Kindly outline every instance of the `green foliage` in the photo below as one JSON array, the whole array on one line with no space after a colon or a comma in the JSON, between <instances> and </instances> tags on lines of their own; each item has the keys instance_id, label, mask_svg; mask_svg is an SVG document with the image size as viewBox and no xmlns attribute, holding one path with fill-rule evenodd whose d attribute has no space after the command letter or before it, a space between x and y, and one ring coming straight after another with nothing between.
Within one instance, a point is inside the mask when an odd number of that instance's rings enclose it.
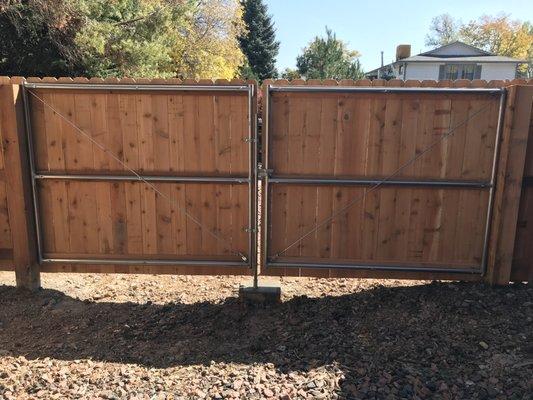
<instances>
[{"instance_id":1,"label":"green foliage","mask_svg":"<svg viewBox=\"0 0 533 400\"><path fill-rule=\"evenodd\" d=\"M282 72L281 77L284 79L290 80L299 79L301 78L301 76L297 69L287 68Z\"/></svg>"},{"instance_id":2,"label":"green foliage","mask_svg":"<svg viewBox=\"0 0 533 400\"><path fill-rule=\"evenodd\" d=\"M202 77L229 78L236 76L244 58L236 38L243 32L242 12L238 0L31 0L13 0L4 5L0 2L0 33L4 40L0 44L0 73L8 75L42 76L81 75L104 77L113 76L198 78Z\"/></svg>"},{"instance_id":3,"label":"green foliage","mask_svg":"<svg viewBox=\"0 0 533 400\"><path fill-rule=\"evenodd\" d=\"M277 55L279 50L279 43L275 39L275 31L271 16L268 13L267 7L262 0L241 0L241 4L243 8L243 18L245 25L245 32L239 38L240 47L247 59L247 63L248 67L243 68L241 72L244 78L256 78L261 81L268 78L275 78L277 75L275 64Z\"/></svg>"},{"instance_id":4,"label":"green foliage","mask_svg":"<svg viewBox=\"0 0 533 400\"><path fill-rule=\"evenodd\" d=\"M172 53L175 75L184 78L221 78L230 79L238 76L240 66L244 64L245 58L239 46L238 38L244 31L244 23L242 19L242 8L237 0L194 0L192 9L187 14L186 23L180 30L180 34Z\"/></svg>"},{"instance_id":5,"label":"green foliage","mask_svg":"<svg viewBox=\"0 0 533 400\"><path fill-rule=\"evenodd\" d=\"M502 14L497 16L484 15L465 24L446 13L433 18L430 28L430 33L426 37L426 44L432 46L441 46L458 40L498 55L512 57L529 61L528 65L522 65L519 69L519 74L523 76L531 76L531 65L533 61L533 30L530 21L511 20L509 15Z\"/></svg>"},{"instance_id":6,"label":"green foliage","mask_svg":"<svg viewBox=\"0 0 533 400\"><path fill-rule=\"evenodd\" d=\"M83 28L76 36L75 40L83 56L83 60L89 76L103 76L169 77L174 75L171 53L178 40L176 27L184 25L187 6L181 3L175 5L166 4L156 1L126 0L116 0L112 2L105 0L82 1L81 11L87 20Z\"/></svg>"},{"instance_id":7,"label":"green foliage","mask_svg":"<svg viewBox=\"0 0 533 400\"><path fill-rule=\"evenodd\" d=\"M507 56L525 60L533 60L533 31L531 23L518 20L511 20L509 15L502 14L497 16L492 16L484 15L477 19L466 23L453 19L449 14L444 14L434 18L430 27L430 33L426 38L426 45L438 46L447 44L456 40L458 40L482 49L499 55Z\"/></svg>"},{"instance_id":8,"label":"green foliage","mask_svg":"<svg viewBox=\"0 0 533 400\"><path fill-rule=\"evenodd\" d=\"M326 38L316 37L304 50L302 54L297 57L297 68L299 74L307 79L361 79L364 75L358 58L359 52L349 50L346 43L336 38L336 36L331 30L326 27Z\"/></svg>"},{"instance_id":9,"label":"green foliage","mask_svg":"<svg viewBox=\"0 0 533 400\"><path fill-rule=\"evenodd\" d=\"M8 1L0 3L0 74L5 75L38 76L76 75L84 73L84 69L80 62L79 55L75 48L74 37L82 23L81 19L73 6L63 0L49 0L47 1Z\"/></svg>"}]
</instances>

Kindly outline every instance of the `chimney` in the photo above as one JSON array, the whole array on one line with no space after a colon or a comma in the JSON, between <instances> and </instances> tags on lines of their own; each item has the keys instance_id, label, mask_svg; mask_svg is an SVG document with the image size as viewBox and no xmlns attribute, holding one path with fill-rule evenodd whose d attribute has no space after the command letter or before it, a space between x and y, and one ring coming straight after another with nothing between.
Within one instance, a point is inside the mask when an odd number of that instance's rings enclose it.
<instances>
[{"instance_id":1,"label":"chimney","mask_svg":"<svg viewBox=\"0 0 533 400\"><path fill-rule=\"evenodd\" d=\"M385 66L384 65L384 51L381 51L381 67Z\"/></svg>"},{"instance_id":2,"label":"chimney","mask_svg":"<svg viewBox=\"0 0 533 400\"><path fill-rule=\"evenodd\" d=\"M410 57L411 51L411 45L407 44L401 44L403 45L398 45L396 49L396 61L398 61L402 59Z\"/></svg>"}]
</instances>

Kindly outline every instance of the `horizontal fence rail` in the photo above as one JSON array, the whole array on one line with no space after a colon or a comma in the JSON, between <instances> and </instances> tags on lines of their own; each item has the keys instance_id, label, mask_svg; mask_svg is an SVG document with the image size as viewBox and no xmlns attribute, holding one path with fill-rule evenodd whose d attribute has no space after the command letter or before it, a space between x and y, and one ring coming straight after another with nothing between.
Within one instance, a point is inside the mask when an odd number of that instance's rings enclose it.
<instances>
[{"instance_id":1,"label":"horizontal fence rail","mask_svg":"<svg viewBox=\"0 0 533 400\"><path fill-rule=\"evenodd\" d=\"M268 177L269 184L293 184L316 185L333 185L338 186L342 185L353 186L371 186L379 184L382 186L396 186L419 187L448 187L481 188L488 188L492 186L491 182L467 181L456 181L452 180L448 181L426 180L389 180L385 181L378 179L339 179L335 178L331 179L323 178L307 178L293 177L289 178L273 177Z\"/></svg>"}]
</instances>

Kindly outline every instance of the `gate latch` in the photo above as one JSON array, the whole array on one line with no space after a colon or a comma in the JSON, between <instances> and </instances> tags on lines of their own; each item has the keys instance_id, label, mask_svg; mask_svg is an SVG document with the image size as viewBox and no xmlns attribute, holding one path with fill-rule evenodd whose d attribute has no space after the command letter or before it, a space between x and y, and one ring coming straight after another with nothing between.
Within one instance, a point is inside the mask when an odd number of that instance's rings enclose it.
<instances>
[{"instance_id":1,"label":"gate latch","mask_svg":"<svg viewBox=\"0 0 533 400\"><path fill-rule=\"evenodd\" d=\"M267 177L271 177L273 172L273 169L271 169L259 168L257 171L258 178L262 179Z\"/></svg>"}]
</instances>

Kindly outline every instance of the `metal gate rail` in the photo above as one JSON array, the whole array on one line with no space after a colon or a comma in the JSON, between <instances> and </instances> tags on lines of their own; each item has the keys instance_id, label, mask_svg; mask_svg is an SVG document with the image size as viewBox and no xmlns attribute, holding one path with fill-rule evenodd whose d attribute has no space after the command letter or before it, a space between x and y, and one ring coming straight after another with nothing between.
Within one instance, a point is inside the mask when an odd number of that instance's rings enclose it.
<instances>
[{"instance_id":1,"label":"metal gate rail","mask_svg":"<svg viewBox=\"0 0 533 400\"><path fill-rule=\"evenodd\" d=\"M38 259L39 263L113 264L144 265L178 265L211 266L246 266L252 269L256 275L256 244L255 233L257 229L257 181L257 164L256 160L257 146L257 135L253 103L255 87L253 84L239 85L168 85L140 84L104 84L46 83L34 83L24 82L22 87L26 136L28 143L28 148L35 222L36 228ZM200 176L158 175L142 176L140 181L139 176L111 174L64 174L46 173L36 170L32 131L31 127L30 104L27 93L29 89L78 90L110 91L114 92L129 91L201 92L246 92L248 99L248 119L249 135L247 139L249 156L248 177L228 176ZM37 181L50 179L59 180L94 181L136 181L176 183L206 183L229 184L248 184L249 212L247 233L249 237L248 250L248 255L240 261L229 261L210 259L193 259L113 258L106 257L98 258L52 258L46 257L43 251L41 226L37 188Z\"/></svg>"},{"instance_id":2,"label":"metal gate rail","mask_svg":"<svg viewBox=\"0 0 533 400\"><path fill-rule=\"evenodd\" d=\"M265 229L262 240L262 264L266 271L270 267L299 268L332 268L362 270L400 271L407 272L458 273L485 274L487 268L488 246L490 231L490 223L493 207L497 163L501 138L506 92L506 88L445 88L423 87L365 87L331 86L283 86L267 85L265 89L264 109L265 113L263 133L264 137L263 146L263 169L258 171L264 183L264 209L263 222ZM383 93L414 94L418 93L443 94L473 93L499 95L498 119L490 180L485 182L473 182L458 180L408 180L350 179L303 176L276 176L269 166L270 138L271 92L314 93ZM268 220L270 211L269 194L269 187L272 184L346 185L355 186L377 186L432 187L448 188L453 187L479 189L489 189L489 196L484 233L481 265L470 268L430 267L384 264L350 263L291 261L275 261L269 257L269 237L271 230Z\"/></svg>"}]
</instances>

